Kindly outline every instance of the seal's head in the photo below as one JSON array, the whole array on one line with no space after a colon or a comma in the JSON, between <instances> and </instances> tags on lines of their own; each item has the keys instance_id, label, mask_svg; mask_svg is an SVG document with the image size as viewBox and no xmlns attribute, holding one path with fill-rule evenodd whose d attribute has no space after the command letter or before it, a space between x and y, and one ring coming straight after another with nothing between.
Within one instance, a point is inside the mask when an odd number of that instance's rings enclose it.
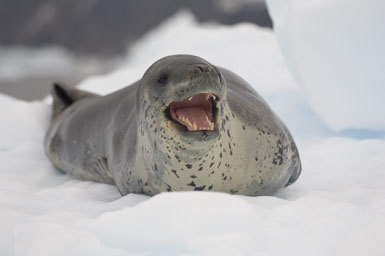
<instances>
[{"instance_id":1,"label":"seal's head","mask_svg":"<svg viewBox=\"0 0 385 256\"><path fill-rule=\"evenodd\" d=\"M219 131L221 107L225 104L226 98L226 85L222 75L217 68L206 61L198 57L189 55L173 55L161 59L154 63L145 73L141 81L140 90L138 90L138 96L142 105L137 106L140 112L139 116L142 117L141 126L145 122L144 129L151 133L148 129L157 131L162 130L166 130L167 134L171 134L183 142L189 143L209 141L216 139L219 135ZM151 119L150 123L147 121Z\"/></svg>"}]
</instances>

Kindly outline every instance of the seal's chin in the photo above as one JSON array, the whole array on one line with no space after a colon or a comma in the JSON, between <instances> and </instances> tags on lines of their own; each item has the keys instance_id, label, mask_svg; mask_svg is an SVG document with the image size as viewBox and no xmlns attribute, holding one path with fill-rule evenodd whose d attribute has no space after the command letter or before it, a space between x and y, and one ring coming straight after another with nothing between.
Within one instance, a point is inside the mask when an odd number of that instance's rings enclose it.
<instances>
[{"instance_id":1,"label":"seal's chin","mask_svg":"<svg viewBox=\"0 0 385 256\"><path fill-rule=\"evenodd\" d=\"M173 102L168 106L167 110L169 118L175 123L180 125L185 128L188 132L201 131L215 131L215 117L217 113L217 103L218 97L213 94L209 93L199 93L181 101L177 101Z\"/></svg>"}]
</instances>

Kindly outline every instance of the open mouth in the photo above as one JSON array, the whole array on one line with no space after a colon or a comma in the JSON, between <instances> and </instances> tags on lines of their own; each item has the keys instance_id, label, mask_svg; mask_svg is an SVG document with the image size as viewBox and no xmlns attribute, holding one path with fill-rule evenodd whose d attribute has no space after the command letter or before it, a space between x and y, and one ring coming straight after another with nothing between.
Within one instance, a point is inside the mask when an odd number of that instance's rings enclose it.
<instances>
[{"instance_id":1,"label":"open mouth","mask_svg":"<svg viewBox=\"0 0 385 256\"><path fill-rule=\"evenodd\" d=\"M210 93L201 93L192 96L182 101L174 102L171 103L168 108L168 111L172 120L177 123L185 127L189 131L214 131L214 120L216 113L216 107L217 97Z\"/></svg>"}]
</instances>

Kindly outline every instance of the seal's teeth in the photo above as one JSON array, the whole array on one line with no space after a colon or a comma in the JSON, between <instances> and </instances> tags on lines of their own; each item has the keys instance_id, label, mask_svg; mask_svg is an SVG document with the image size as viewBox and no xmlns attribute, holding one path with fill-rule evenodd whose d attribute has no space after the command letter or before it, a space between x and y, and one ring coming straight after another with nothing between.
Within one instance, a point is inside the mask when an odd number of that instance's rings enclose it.
<instances>
[{"instance_id":1,"label":"seal's teeth","mask_svg":"<svg viewBox=\"0 0 385 256\"><path fill-rule=\"evenodd\" d=\"M205 116L207 123L208 123L212 122L210 121L207 115Z\"/></svg>"},{"instance_id":2,"label":"seal's teeth","mask_svg":"<svg viewBox=\"0 0 385 256\"><path fill-rule=\"evenodd\" d=\"M213 131L214 129L214 123L213 122L209 120L208 116L206 114L206 122L208 123L209 129Z\"/></svg>"},{"instance_id":3,"label":"seal's teeth","mask_svg":"<svg viewBox=\"0 0 385 256\"><path fill-rule=\"evenodd\" d=\"M208 100L211 96L211 94L207 94L205 100L208 101Z\"/></svg>"},{"instance_id":4,"label":"seal's teeth","mask_svg":"<svg viewBox=\"0 0 385 256\"><path fill-rule=\"evenodd\" d=\"M192 127L193 127L194 130L197 130L198 128L196 122L194 122Z\"/></svg>"},{"instance_id":5,"label":"seal's teeth","mask_svg":"<svg viewBox=\"0 0 385 256\"><path fill-rule=\"evenodd\" d=\"M187 100L191 101L194 96L192 96Z\"/></svg>"},{"instance_id":6,"label":"seal's teeth","mask_svg":"<svg viewBox=\"0 0 385 256\"><path fill-rule=\"evenodd\" d=\"M188 125L191 125L191 122L190 121L186 116L184 120Z\"/></svg>"}]
</instances>

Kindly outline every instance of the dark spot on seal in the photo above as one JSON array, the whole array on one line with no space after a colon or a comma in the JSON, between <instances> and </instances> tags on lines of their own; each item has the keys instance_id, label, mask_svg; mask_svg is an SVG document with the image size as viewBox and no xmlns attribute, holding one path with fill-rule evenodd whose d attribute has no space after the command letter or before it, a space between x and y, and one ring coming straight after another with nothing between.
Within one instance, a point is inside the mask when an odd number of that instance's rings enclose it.
<instances>
[{"instance_id":1,"label":"dark spot on seal","mask_svg":"<svg viewBox=\"0 0 385 256\"><path fill-rule=\"evenodd\" d=\"M219 157L222 158L222 152L220 152Z\"/></svg>"},{"instance_id":2,"label":"dark spot on seal","mask_svg":"<svg viewBox=\"0 0 385 256\"><path fill-rule=\"evenodd\" d=\"M189 164L184 165L189 169L193 168L192 167L192 166L193 165Z\"/></svg>"},{"instance_id":3,"label":"dark spot on seal","mask_svg":"<svg viewBox=\"0 0 385 256\"><path fill-rule=\"evenodd\" d=\"M272 161L273 164L276 165L282 165L283 161L283 146L281 140L278 139L277 142L278 152L275 152L274 155L275 156Z\"/></svg>"},{"instance_id":4,"label":"dark spot on seal","mask_svg":"<svg viewBox=\"0 0 385 256\"><path fill-rule=\"evenodd\" d=\"M170 170L177 176L175 177L180 178L178 174L177 175L177 171L173 169L174 170Z\"/></svg>"},{"instance_id":5,"label":"dark spot on seal","mask_svg":"<svg viewBox=\"0 0 385 256\"><path fill-rule=\"evenodd\" d=\"M154 164L154 167L155 171L158 171L158 168L156 164Z\"/></svg>"},{"instance_id":6,"label":"dark spot on seal","mask_svg":"<svg viewBox=\"0 0 385 256\"><path fill-rule=\"evenodd\" d=\"M229 129L227 129L227 134L230 139L231 137L231 135Z\"/></svg>"},{"instance_id":7,"label":"dark spot on seal","mask_svg":"<svg viewBox=\"0 0 385 256\"><path fill-rule=\"evenodd\" d=\"M213 186L214 185L210 185L208 188L208 190L212 190Z\"/></svg>"},{"instance_id":8,"label":"dark spot on seal","mask_svg":"<svg viewBox=\"0 0 385 256\"><path fill-rule=\"evenodd\" d=\"M189 176L194 179L198 176L193 175Z\"/></svg>"},{"instance_id":9,"label":"dark spot on seal","mask_svg":"<svg viewBox=\"0 0 385 256\"><path fill-rule=\"evenodd\" d=\"M172 191L172 188L169 184L165 183L165 184L167 187L167 191L170 192Z\"/></svg>"},{"instance_id":10,"label":"dark spot on seal","mask_svg":"<svg viewBox=\"0 0 385 256\"><path fill-rule=\"evenodd\" d=\"M192 181L188 184L186 185L194 187L197 185Z\"/></svg>"},{"instance_id":11,"label":"dark spot on seal","mask_svg":"<svg viewBox=\"0 0 385 256\"><path fill-rule=\"evenodd\" d=\"M194 191L200 191L205 190L203 189L207 186L204 185L200 187L196 187L195 186Z\"/></svg>"},{"instance_id":12,"label":"dark spot on seal","mask_svg":"<svg viewBox=\"0 0 385 256\"><path fill-rule=\"evenodd\" d=\"M202 171L203 167L201 167L197 170L199 171Z\"/></svg>"},{"instance_id":13,"label":"dark spot on seal","mask_svg":"<svg viewBox=\"0 0 385 256\"><path fill-rule=\"evenodd\" d=\"M209 165L210 169L214 164L214 162L210 163L210 167Z\"/></svg>"},{"instance_id":14,"label":"dark spot on seal","mask_svg":"<svg viewBox=\"0 0 385 256\"><path fill-rule=\"evenodd\" d=\"M255 161L259 162L258 161L258 157L255 157Z\"/></svg>"},{"instance_id":15,"label":"dark spot on seal","mask_svg":"<svg viewBox=\"0 0 385 256\"><path fill-rule=\"evenodd\" d=\"M218 169L221 165L221 162L220 161L217 167Z\"/></svg>"}]
</instances>

